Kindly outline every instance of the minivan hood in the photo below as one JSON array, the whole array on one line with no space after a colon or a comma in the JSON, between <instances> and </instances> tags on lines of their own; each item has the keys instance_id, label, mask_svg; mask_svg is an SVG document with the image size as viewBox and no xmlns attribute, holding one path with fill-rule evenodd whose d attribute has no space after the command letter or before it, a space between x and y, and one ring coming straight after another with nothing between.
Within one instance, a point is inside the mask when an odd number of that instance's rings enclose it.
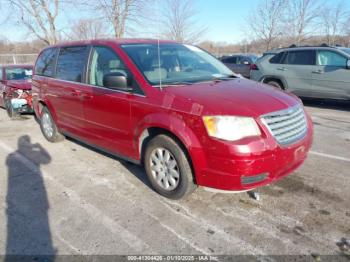
<instances>
[{"instance_id":1,"label":"minivan hood","mask_svg":"<svg viewBox=\"0 0 350 262\"><path fill-rule=\"evenodd\" d=\"M27 90L31 90L31 79L27 79L29 80L11 80L7 82L7 86L8 86L15 89Z\"/></svg>"},{"instance_id":2,"label":"minivan hood","mask_svg":"<svg viewBox=\"0 0 350 262\"><path fill-rule=\"evenodd\" d=\"M238 78L234 80L203 82L190 85L176 86L169 86L165 88L166 94L189 102L193 105L188 107L188 113L193 113L193 108L200 108L200 112L196 112L196 114L203 115L231 115L257 117L268 113L285 109L301 103L297 97L291 94L279 90L273 87L246 79ZM173 106L176 107L175 103Z\"/></svg>"}]
</instances>

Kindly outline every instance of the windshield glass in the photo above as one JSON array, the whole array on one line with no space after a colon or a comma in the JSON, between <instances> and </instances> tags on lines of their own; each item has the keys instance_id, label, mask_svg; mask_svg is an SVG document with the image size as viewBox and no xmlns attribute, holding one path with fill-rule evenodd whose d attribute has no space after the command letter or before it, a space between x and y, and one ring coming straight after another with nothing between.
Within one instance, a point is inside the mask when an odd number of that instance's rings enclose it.
<instances>
[{"instance_id":1,"label":"windshield glass","mask_svg":"<svg viewBox=\"0 0 350 262\"><path fill-rule=\"evenodd\" d=\"M250 55L250 58L253 64L254 63L257 61L258 57L259 56L256 56L252 55L251 57Z\"/></svg>"},{"instance_id":2,"label":"windshield glass","mask_svg":"<svg viewBox=\"0 0 350 262\"><path fill-rule=\"evenodd\" d=\"M126 45L122 45L122 47L133 61L146 78L152 85L169 84L179 84L192 83L233 76L233 72L215 58L206 52L194 46L179 44L160 44L158 49L158 44L128 44Z\"/></svg>"},{"instance_id":3,"label":"windshield glass","mask_svg":"<svg viewBox=\"0 0 350 262\"><path fill-rule=\"evenodd\" d=\"M32 77L32 69L30 68L7 68L6 71L6 79L9 80L22 80L31 79Z\"/></svg>"}]
</instances>

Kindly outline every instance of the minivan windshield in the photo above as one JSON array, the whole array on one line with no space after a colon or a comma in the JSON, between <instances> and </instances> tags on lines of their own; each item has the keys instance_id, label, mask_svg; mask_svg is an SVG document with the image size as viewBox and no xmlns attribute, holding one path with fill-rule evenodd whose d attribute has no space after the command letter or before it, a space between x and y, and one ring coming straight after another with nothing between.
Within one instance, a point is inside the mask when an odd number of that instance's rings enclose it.
<instances>
[{"instance_id":1,"label":"minivan windshield","mask_svg":"<svg viewBox=\"0 0 350 262\"><path fill-rule=\"evenodd\" d=\"M188 84L204 81L234 77L233 72L211 55L199 48L194 46L182 44L165 44L161 43L160 45L156 44L128 44L122 45L122 47L146 78L152 85L169 84L167 85Z\"/></svg>"},{"instance_id":2,"label":"minivan windshield","mask_svg":"<svg viewBox=\"0 0 350 262\"><path fill-rule=\"evenodd\" d=\"M9 68L5 69L6 75L6 79L9 80L22 80L31 79L32 77L32 68L25 68L15 67L13 68Z\"/></svg>"}]
</instances>

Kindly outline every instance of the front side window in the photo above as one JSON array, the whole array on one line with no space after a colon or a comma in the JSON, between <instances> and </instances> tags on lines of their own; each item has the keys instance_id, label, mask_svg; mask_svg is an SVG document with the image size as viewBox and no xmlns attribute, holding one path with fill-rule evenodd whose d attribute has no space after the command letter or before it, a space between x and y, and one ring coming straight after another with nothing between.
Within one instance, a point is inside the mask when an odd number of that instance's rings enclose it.
<instances>
[{"instance_id":1,"label":"front side window","mask_svg":"<svg viewBox=\"0 0 350 262\"><path fill-rule=\"evenodd\" d=\"M4 80L3 79L3 70L4 69L0 68L0 81Z\"/></svg>"},{"instance_id":2,"label":"front side window","mask_svg":"<svg viewBox=\"0 0 350 262\"><path fill-rule=\"evenodd\" d=\"M57 49L55 48L49 48L51 49L47 49L42 52L37 61L35 68L35 74L43 76L51 77L55 75L54 74L55 61L57 53Z\"/></svg>"},{"instance_id":3,"label":"front side window","mask_svg":"<svg viewBox=\"0 0 350 262\"><path fill-rule=\"evenodd\" d=\"M182 84L213 80L219 78L230 77L233 73L221 62L206 52L194 46L181 44L152 44L127 44L121 46L124 50L133 61L138 68L152 85L169 84Z\"/></svg>"},{"instance_id":4,"label":"front side window","mask_svg":"<svg viewBox=\"0 0 350 262\"><path fill-rule=\"evenodd\" d=\"M316 54L314 50L302 50L300 51L289 51L287 55L286 62L285 61L286 64L295 65L315 65L315 58Z\"/></svg>"},{"instance_id":5,"label":"front side window","mask_svg":"<svg viewBox=\"0 0 350 262\"><path fill-rule=\"evenodd\" d=\"M72 47L67 47L61 48L59 54L58 58L57 65L56 77L59 79L76 82L82 82L83 80L86 63L88 52L88 48L85 46L74 46Z\"/></svg>"},{"instance_id":6,"label":"front side window","mask_svg":"<svg viewBox=\"0 0 350 262\"><path fill-rule=\"evenodd\" d=\"M121 74L128 78L129 74L128 71L121 60L114 51L109 48L105 47L93 47L90 64L88 83L92 85L98 86L105 87L104 80L106 76L116 74Z\"/></svg>"},{"instance_id":7,"label":"front side window","mask_svg":"<svg viewBox=\"0 0 350 262\"><path fill-rule=\"evenodd\" d=\"M346 67L347 59L347 58L337 53L332 51L328 51L324 50L325 51L318 51L317 60L317 64L321 66L329 66Z\"/></svg>"},{"instance_id":8,"label":"front side window","mask_svg":"<svg viewBox=\"0 0 350 262\"><path fill-rule=\"evenodd\" d=\"M32 68L22 67L24 68L16 67L14 68L7 68L5 69L6 77L7 80L24 80L31 79L32 77L33 71L32 73Z\"/></svg>"}]
</instances>

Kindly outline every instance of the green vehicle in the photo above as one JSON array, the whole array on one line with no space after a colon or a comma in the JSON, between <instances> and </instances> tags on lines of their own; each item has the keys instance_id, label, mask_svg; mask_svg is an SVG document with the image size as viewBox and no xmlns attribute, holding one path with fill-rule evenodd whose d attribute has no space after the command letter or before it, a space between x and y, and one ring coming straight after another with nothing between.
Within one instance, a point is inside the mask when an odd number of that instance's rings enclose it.
<instances>
[{"instance_id":1,"label":"green vehicle","mask_svg":"<svg viewBox=\"0 0 350 262\"><path fill-rule=\"evenodd\" d=\"M257 60L256 64L252 68L251 75L251 79L257 81L272 85L278 88L289 91L301 97L323 98L334 99L350 100L350 48L325 46L324 45L316 47L293 47L274 50L265 53L263 57Z\"/></svg>"}]
</instances>

